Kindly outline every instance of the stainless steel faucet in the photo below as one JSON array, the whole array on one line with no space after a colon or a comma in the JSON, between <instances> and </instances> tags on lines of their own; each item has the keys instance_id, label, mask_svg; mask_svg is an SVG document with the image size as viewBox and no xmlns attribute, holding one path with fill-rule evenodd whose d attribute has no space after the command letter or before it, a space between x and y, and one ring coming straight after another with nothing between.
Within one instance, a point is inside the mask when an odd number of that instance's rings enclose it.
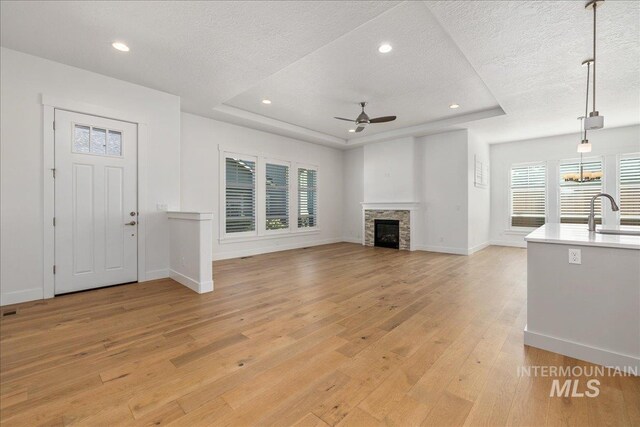
<instances>
[{"instance_id":1,"label":"stainless steel faucet","mask_svg":"<svg viewBox=\"0 0 640 427\"><path fill-rule=\"evenodd\" d=\"M604 193L599 193L591 198L590 207L590 213L588 219L588 227L589 231L595 231L596 229L594 208L595 200L599 197L606 197L611 201L612 211L617 211L620 209L611 195Z\"/></svg>"}]
</instances>

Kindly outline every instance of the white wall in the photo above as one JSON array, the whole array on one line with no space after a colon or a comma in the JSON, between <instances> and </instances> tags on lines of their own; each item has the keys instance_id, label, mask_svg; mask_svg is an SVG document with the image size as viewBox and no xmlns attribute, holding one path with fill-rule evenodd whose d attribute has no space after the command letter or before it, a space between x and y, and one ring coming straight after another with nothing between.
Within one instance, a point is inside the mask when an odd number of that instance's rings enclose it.
<instances>
[{"instance_id":1,"label":"white wall","mask_svg":"<svg viewBox=\"0 0 640 427\"><path fill-rule=\"evenodd\" d=\"M389 202L416 202L419 184L415 178L414 157L415 144L413 136L397 140L371 144L364 146L364 202L370 203Z\"/></svg>"},{"instance_id":2,"label":"white wall","mask_svg":"<svg viewBox=\"0 0 640 427\"><path fill-rule=\"evenodd\" d=\"M362 224L362 206L361 204L364 200L364 147L360 147L343 152L343 164L344 165L343 178L343 240L348 242L361 243L363 227Z\"/></svg>"},{"instance_id":3,"label":"white wall","mask_svg":"<svg viewBox=\"0 0 640 427\"><path fill-rule=\"evenodd\" d=\"M418 230L418 248L424 250L466 254L469 248L468 243L468 163L467 130L460 130L427 136L416 139L420 161L421 179L422 184L420 201L423 218Z\"/></svg>"},{"instance_id":4,"label":"white wall","mask_svg":"<svg viewBox=\"0 0 640 427\"><path fill-rule=\"evenodd\" d=\"M343 152L339 150L222 122L185 113L182 113L181 126L181 198L182 210L212 211L214 215L213 248L213 260L222 259L335 242L342 240L343 185ZM299 235L294 234L278 237L258 238L250 241L238 242L219 241L219 219L224 210L219 204L220 185L219 180L219 147L236 152L251 155L263 155L318 166L318 213L319 233Z\"/></svg>"},{"instance_id":5,"label":"white wall","mask_svg":"<svg viewBox=\"0 0 640 427\"><path fill-rule=\"evenodd\" d=\"M139 208L146 221L146 262L147 278L166 277L169 257L166 213L155 211L158 202L178 209L180 193L179 181L180 177L180 102L178 97L97 74L7 49L0 48L1 98L0 108L1 206L1 248L0 297L3 304L43 298L43 108L40 98L45 95L104 107L137 117L146 116L149 142L148 159L139 159L147 165L147 204Z\"/></svg>"},{"instance_id":6,"label":"white wall","mask_svg":"<svg viewBox=\"0 0 640 427\"><path fill-rule=\"evenodd\" d=\"M413 225L416 240L415 249L462 254L468 254L486 245L489 238L489 200L490 194L488 189L476 189L473 185L474 154L479 154L489 161L489 149L487 145L469 136L467 130L458 130L419 138L407 138L369 145L345 153L345 199L344 206L345 240L361 242L362 224L362 209L357 199L362 193L364 202L419 202L419 207Z\"/></svg>"},{"instance_id":7,"label":"white wall","mask_svg":"<svg viewBox=\"0 0 640 427\"><path fill-rule=\"evenodd\" d=\"M490 162L490 149L488 144L480 140L469 131L468 140L468 216L468 242L469 252L472 253L483 248L489 244L490 236L490 187L483 188L475 186L475 164L476 156L483 162Z\"/></svg>"},{"instance_id":8,"label":"white wall","mask_svg":"<svg viewBox=\"0 0 640 427\"><path fill-rule=\"evenodd\" d=\"M491 215L490 238L492 244L525 246L524 237L527 232L514 232L509 230L509 189L510 169L513 164L531 162L547 162L547 221L558 222L558 166L560 160L580 158L575 149L580 139L578 133L529 140L491 145ZM605 191L617 198L616 179L609 179L615 175L617 156L621 154L640 152L640 125L626 127L606 129L589 132L588 137L594 150L587 156L604 158L605 182L604 180ZM607 206L604 219L606 225L615 223L616 217Z\"/></svg>"}]
</instances>

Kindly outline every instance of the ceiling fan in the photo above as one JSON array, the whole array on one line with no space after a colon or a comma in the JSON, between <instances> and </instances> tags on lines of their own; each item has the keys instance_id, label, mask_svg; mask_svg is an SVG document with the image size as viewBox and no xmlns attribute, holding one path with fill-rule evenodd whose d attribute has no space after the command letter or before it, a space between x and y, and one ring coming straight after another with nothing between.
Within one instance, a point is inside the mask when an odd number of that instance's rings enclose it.
<instances>
[{"instance_id":1,"label":"ceiling fan","mask_svg":"<svg viewBox=\"0 0 640 427\"><path fill-rule=\"evenodd\" d=\"M360 102L360 104L362 111L358 117L354 120L340 117L333 117L336 119L352 122L356 124L355 132L359 132L363 131L368 124L389 122L395 120L397 116L386 116L374 118L370 118L364 111L364 107L366 106L367 102Z\"/></svg>"}]
</instances>

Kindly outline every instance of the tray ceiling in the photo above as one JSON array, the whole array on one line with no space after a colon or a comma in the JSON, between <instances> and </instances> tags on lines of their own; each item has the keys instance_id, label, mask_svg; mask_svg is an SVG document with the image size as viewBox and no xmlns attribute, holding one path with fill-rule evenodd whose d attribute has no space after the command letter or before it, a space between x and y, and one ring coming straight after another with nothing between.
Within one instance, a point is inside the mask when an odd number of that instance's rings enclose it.
<instances>
[{"instance_id":1,"label":"tray ceiling","mask_svg":"<svg viewBox=\"0 0 640 427\"><path fill-rule=\"evenodd\" d=\"M2 46L181 96L183 111L324 144L343 147L402 135L431 133L454 128L469 128L489 143L574 132L583 101L584 72L579 63L590 55L591 15L583 10L583 2L547 1L532 2L510 1L482 2L456 1L413 2L225 1L206 2L152 1L105 2L49 1L1 1L0 6L0 41ZM598 105L608 128L640 122L640 2L606 1L598 16ZM360 100L368 101L369 116L398 115L398 121L369 127L361 134L347 134L350 124L333 120L332 116L356 117ZM132 50L124 55L110 47L113 40L125 41ZM381 55L376 49L381 42L392 43L393 51ZM459 103L462 108L450 111L448 104ZM268 97L273 103L267 107L259 101Z\"/></svg>"}]
</instances>

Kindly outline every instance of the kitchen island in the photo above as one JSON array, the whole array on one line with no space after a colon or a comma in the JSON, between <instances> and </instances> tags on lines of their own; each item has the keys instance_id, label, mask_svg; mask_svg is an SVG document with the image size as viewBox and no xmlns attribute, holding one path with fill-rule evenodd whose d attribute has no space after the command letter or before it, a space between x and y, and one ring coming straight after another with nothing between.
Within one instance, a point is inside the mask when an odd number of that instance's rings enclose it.
<instances>
[{"instance_id":1,"label":"kitchen island","mask_svg":"<svg viewBox=\"0 0 640 427\"><path fill-rule=\"evenodd\" d=\"M552 224L541 226L527 236L527 325L524 332L524 343L528 345L601 365L640 372L640 236L591 233L584 224Z\"/></svg>"}]
</instances>

